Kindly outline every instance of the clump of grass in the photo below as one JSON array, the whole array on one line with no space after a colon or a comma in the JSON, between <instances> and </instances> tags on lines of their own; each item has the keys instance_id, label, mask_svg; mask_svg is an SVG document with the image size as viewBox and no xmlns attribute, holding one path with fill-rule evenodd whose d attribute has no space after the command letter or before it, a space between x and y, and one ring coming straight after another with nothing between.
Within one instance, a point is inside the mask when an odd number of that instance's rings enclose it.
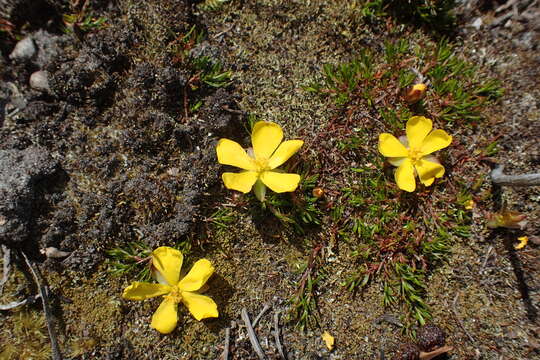
<instances>
[{"instance_id":1,"label":"clump of grass","mask_svg":"<svg viewBox=\"0 0 540 360\"><path fill-rule=\"evenodd\" d=\"M307 145L319 149L315 162L323 178L333 180L325 184L335 195L329 207L331 214L328 226L337 229L337 239L349 247L354 267L345 277L343 284L351 291L360 291L371 284L378 283L382 286L382 304L386 307L403 307L406 331L413 322L424 323L432 316L424 298L430 271L445 260L455 238L468 238L471 234L469 213L464 205L472 199L466 184L454 179L443 178L429 188L421 188L412 194L402 192L395 186L391 168L383 163L383 159L377 150L376 140L381 132L401 133L405 123L412 115L423 115L432 119L443 129L449 125L469 127L484 120L482 113L487 106L503 94L496 81L482 78L477 68L459 57L447 41L413 45L406 39L386 43L380 53L365 48L355 60L341 65L324 65L321 80L310 84L305 90L329 99L343 115L334 119ZM420 82L429 84L427 95L417 103L410 104L401 96L408 87ZM449 187L436 186L441 182L448 182Z\"/></svg>"},{"instance_id":2,"label":"clump of grass","mask_svg":"<svg viewBox=\"0 0 540 360\"><path fill-rule=\"evenodd\" d=\"M325 272L320 267L320 260L319 253L323 245L319 244L314 247L310 256L307 262L298 268L298 273L302 274L300 278L298 287L296 292L289 301L291 307L291 311L289 315L289 321L294 322L297 327L302 331L308 328L320 327L320 320L317 307L315 293L319 282L323 280L326 276Z\"/></svg>"},{"instance_id":3,"label":"clump of grass","mask_svg":"<svg viewBox=\"0 0 540 360\"><path fill-rule=\"evenodd\" d=\"M197 80L211 87L216 88L224 87L229 85L231 80L232 75L232 71L224 71L220 63L212 60L206 56L200 56L193 59L192 62L193 67L197 72ZM196 89L197 85L195 81L191 82L192 89Z\"/></svg>"},{"instance_id":4,"label":"clump of grass","mask_svg":"<svg viewBox=\"0 0 540 360\"><path fill-rule=\"evenodd\" d=\"M220 229L228 229L229 225L230 225L236 221L236 218L231 208L226 207L215 210L210 216L205 219L205 222L209 223L216 227Z\"/></svg>"},{"instance_id":5,"label":"clump of grass","mask_svg":"<svg viewBox=\"0 0 540 360\"><path fill-rule=\"evenodd\" d=\"M114 248L106 252L109 258L108 263L108 271L115 276L121 276L134 273L137 270L136 278L142 281L147 281L151 278L150 274L150 270L148 266L150 259L151 249L146 244L137 241L128 243L126 246Z\"/></svg>"},{"instance_id":6,"label":"clump of grass","mask_svg":"<svg viewBox=\"0 0 540 360\"><path fill-rule=\"evenodd\" d=\"M439 33L451 31L455 26L456 20L452 10L456 7L456 0L368 0L361 6L361 15L369 22L375 22L380 20L385 17L390 16L401 22L410 23L420 26Z\"/></svg>"},{"instance_id":7,"label":"clump of grass","mask_svg":"<svg viewBox=\"0 0 540 360\"><path fill-rule=\"evenodd\" d=\"M323 65L323 72L325 76L323 83L315 82L304 88L309 92L318 93L334 97L336 104L343 105L349 102L353 96L357 95L357 91L364 85L368 84L373 78L374 72L372 54L368 51L362 51L356 59L348 63L336 66L328 64ZM362 95L368 95L366 92Z\"/></svg>"},{"instance_id":8,"label":"clump of grass","mask_svg":"<svg viewBox=\"0 0 540 360\"><path fill-rule=\"evenodd\" d=\"M63 20L65 25L64 32L68 34L76 32L88 33L89 32L94 31L104 26L108 19L104 17L95 17L91 14L63 14Z\"/></svg>"},{"instance_id":9,"label":"clump of grass","mask_svg":"<svg viewBox=\"0 0 540 360\"><path fill-rule=\"evenodd\" d=\"M332 97L338 106L347 106L359 101L364 102L393 127L411 114L411 110L423 113L432 118L439 118L447 122L460 121L482 121L482 110L501 96L503 92L497 80L481 78L477 67L460 58L456 53L452 45L445 40L441 40L436 47L430 46L411 45L407 39L401 39L395 42L386 43L382 54L375 54L369 50L363 50L354 61L339 65L323 65L323 81L314 82L305 88L309 92ZM427 96L422 102L412 107L397 95L415 82L426 82L430 84ZM384 61L378 64L372 60L383 56Z\"/></svg>"},{"instance_id":10,"label":"clump of grass","mask_svg":"<svg viewBox=\"0 0 540 360\"><path fill-rule=\"evenodd\" d=\"M293 193L288 196L272 193L267 196L266 203L263 203L263 207L267 208L273 214L286 226L291 226L297 234L305 234L307 230L321 225L324 212L320 209L320 202L318 198L312 194L318 180L318 174L309 175L306 171L302 175L302 179L298 189Z\"/></svg>"},{"instance_id":11,"label":"clump of grass","mask_svg":"<svg viewBox=\"0 0 540 360\"><path fill-rule=\"evenodd\" d=\"M185 86L183 95L184 109L184 116L188 117L189 113L193 113L199 110L203 105L204 101L203 99L207 94L209 90L230 86L233 74L232 71L223 69L222 65L219 60L211 58L205 55L192 56L192 50L204 41L206 36L205 32L198 29L194 24L187 33L179 36L169 45L169 48L175 63L182 63L189 71L189 75Z\"/></svg>"}]
</instances>

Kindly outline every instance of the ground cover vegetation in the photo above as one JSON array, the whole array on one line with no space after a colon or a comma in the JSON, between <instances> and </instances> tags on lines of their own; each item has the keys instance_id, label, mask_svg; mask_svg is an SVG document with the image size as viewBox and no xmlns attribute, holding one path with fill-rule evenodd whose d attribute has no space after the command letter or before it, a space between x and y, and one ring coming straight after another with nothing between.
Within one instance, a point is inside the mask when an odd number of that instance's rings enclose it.
<instances>
[{"instance_id":1,"label":"ground cover vegetation","mask_svg":"<svg viewBox=\"0 0 540 360\"><path fill-rule=\"evenodd\" d=\"M350 328L372 333L369 322L374 313L394 324L398 339L416 339L422 325L440 322L433 310L433 278L453 260L455 249L473 242L479 231L474 209L498 201L484 170L500 148L495 131L483 132L492 122L490 108L498 106L504 94L502 84L463 56L460 45L448 39L456 28L453 1L351 1L344 5L286 3L257 5L221 0L208 0L192 4L188 1L125 2L107 9L106 2L74 1L46 7L56 20L55 35L64 52L44 66L50 73L51 93L36 94L21 80L36 69L36 63L18 64L2 73L2 81L16 83L35 107L11 114L1 131L2 151L38 145L55 156L58 171L39 184L36 200L44 210L21 236L40 239L15 245L38 261L51 287L60 325L59 344L71 358L116 358L152 356L158 358L216 358L223 350L224 328L232 333L231 359L254 357L245 329L236 324L241 309L272 303L277 330L282 315L285 346L293 358L337 355L370 358L383 347L393 349L395 344L362 347L359 339L348 340L342 318L354 318ZM315 67L293 75L305 79L293 89L303 106L327 110L320 119L311 119L295 102L273 111L275 89L260 79L253 88L250 76L262 77L241 60L247 58L260 67L259 53L272 50L241 28L264 32L253 21L267 12L278 22L309 24L314 13L342 30L336 42L322 47L328 53L357 36L339 57L329 55ZM434 160L444 170L405 186L394 178L395 169L379 148L380 134L404 135L408 122L422 116L447 135ZM0 359L51 357L45 320L37 304L8 313L1 339L13 332L19 340L1 349ZM3 53L29 32L33 25L2 14L0 32ZM3 304L28 294L21 271L13 270L0 298ZM505 209L498 213L480 212L498 228L514 226L524 218L517 212L510 222ZM279 358L283 348L267 344L274 322L262 320L256 329L266 341L265 354ZM45 257L35 250L53 246L70 251L66 260ZM528 238L521 236L515 250L526 249ZM221 164L237 166L246 171L237 174ZM254 90L259 102L248 106ZM273 133L258 138L262 127ZM227 55L226 35L233 55ZM186 276L179 268L192 269Z\"/></svg>"}]
</instances>

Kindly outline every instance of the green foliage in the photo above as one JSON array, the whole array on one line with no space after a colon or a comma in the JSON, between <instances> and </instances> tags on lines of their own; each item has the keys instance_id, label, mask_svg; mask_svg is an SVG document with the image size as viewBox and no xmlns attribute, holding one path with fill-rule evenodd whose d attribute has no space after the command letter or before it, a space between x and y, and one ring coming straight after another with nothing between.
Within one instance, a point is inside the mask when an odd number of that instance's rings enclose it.
<instances>
[{"instance_id":1,"label":"green foliage","mask_svg":"<svg viewBox=\"0 0 540 360\"><path fill-rule=\"evenodd\" d=\"M151 278L148 264L150 260L150 255L152 251L147 245L141 242L130 242L123 248L118 247L107 251L107 254L109 258L108 265L108 271L115 276L119 276L131 274L137 270L136 278L142 281L148 280Z\"/></svg>"},{"instance_id":2,"label":"green foliage","mask_svg":"<svg viewBox=\"0 0 540 360\"><path fill-rule=\"evenodd\" d=\"M218 209L208 217L205 221L211 224L220 229L228 229L229 225L235 222L236 218L233 213L231 209L226 207Z\"/></svg>"},{"instance_id":3,"label":"green foliage","mask_svg":"<svg viewBox=\"0 0 540 360\"><path fill-rule=\"evenodd\" d=\"M318 283L326 278L326 273L321 269L315 270L315 259L310 258L311 261L299 268L299 273L303 274L301 279L299 288L297 292L288 302L292 305L289 320L294 321L296 326L302 331L311 328L320 327L320 321L316 302L315 293ZM315 276L311 274L315 272Z\"/></svg>"},{"instance_id":4,"label":"green foliage","mask_svg":"<svg viewBox=\"0 0 540 360\"><path fill-rule=\"evenodd\" d=\"M169 44L169 50L175 63L181 63L183 67L189 70L189 75L188 80L183 92L184 117L189 117L189 113L193 113L199 110L204 104L204 98L208 95L208 91L213 89L225 87L230 85L233 73L229 70L224 70L222 64L217 60L204 55L197 56L193 56L192 51L196 46L204 41L206 35L204 31L199 29L194 24L186 34L179 36Z\"/></svg>"},{"instance_id":5,"label":"green foliage","mask_svg":"<svg viewBox=\"0 0 540 360\"><path fill-rule=\"evenodd\" d=\"M360 83L365 83L373 78L373 61L371 53L367 51L362 51L357 59L341 65L331 65L327 64L323 65L324 78L323 83L315 82L304 88L309 92L320 93L334 97L337 104L343 105L350 101L351 97L357 90Z\"/></svg>"},{"instance_id":6,"label":"green foliage","mask_svg":"<svg viewBox=\"0 0 540 360\"><path fill-rule=\"evenodd\" d=\"M432 318L428 308L423 299L426 287L424 282L425 278L424 272L422 270L411 268L409 265L398 263L395 266L398 282L392 285L396 291L396 295L406 304L413 316L422 326L428 320Z\"/></svg>"},{"instance_id":7,"label":"green foliage","mask_svg":"<svg viewBox=\"0 0 540 360\"><path fill-rule=\"evenodd\" d=\"M226 87L230 84L232 75L232 71L224 71L221 64L219 62L211 60L211 59L205 56L201 56L193 59L192 62L193 68L197 71L200 82L214 88ZM194 81L191 86L193 90L197 88Z\"/></svg>"},{"instance_id":8,"label":"green foliage","mask_svg":"<svg viewBox=\"0 0 540 360\"><path fill-rule=\"evenodd\" d=\"M319 207L318 201L319 199L312 194L318 179L318 174L309 176L303 175L298 190L289 197L283 196L272 192L267 194L266 201L263 205L269 209L284 225L291 226L299 234L304 234L308 228L321 225L323 213Z\"/></svg>"},{"instance_id":9,"label":"green foliage","mask_svg":"<svg viewBox=\"0 0 540 360\"><path fill-rule=\"evenodd\" d=\"M361 12L362 17L369 21L374 21L379 18L384 17L388 15L385 9L385 0L375 0L371 1L367 1L362 5Z\"/></svg>"},{"instance_id":10,"label":"green foliage","mask_svg":"<svg viewBox=\"0 0 540 360\"><path fill-rule=\"evenodd\" d=\"M368 0L363 5L361 11L362 16L367 20L371 22L383 17L390 16L400 21L414 24L418 26L423 26L436 32L449 31L453 29L455 25L455 17L452 11L456 6L456 0Z\"/></svg>"},{"instance_id":11,"label":"green foliage","mask_svg":"<svg viewBox=\"0 0 540 360\"><path fill-rule=\"evenodd\" d=\"M482 119L481 113L484 108L501 96L503 92L498 81L493 79L485 79L479 76L478 68L457 56L452 46L443 38L436 47L412 47L406 38L385 44L382 54L383 61L377 64L374 60L382 57L364 48L356 60L340 65L323 64L323 80L309 85L304 89L310 92L332 97L338 106L351 106L360 103L366 107L374 109L391 130L401 129L403 122L413 114L409 105L398 97L392 95L401 93L409 86L416 82L430 83L426 99L419 104L415 110L425 112L432 118L439 118L447 122L463 121L467 122L478 121ZM425 74L421 74L409 65L412 60L425 70ZM391 98L382 102L375 99L382 94L392 94Z\"/></svg>"},{"instance_id":12,"label":"green foliage","mask_svg":"<svg viewBox=\"0 0 540 360\"><path fill-rule=\"evenodd\" d=\"M456 56L452 47L443 39L437 47L435 55L435 64L427 73L428 78L431 79L433 88L438 96L442 100L443 106L439 114L441 118L449 122L460 120L473 121L481 120L481 116L479 111L481 107L491 100L495 100L502 95L502 91L497 80L489 79L484 82L474 78L478 71L476 67Z\"/></svg>"},{"instance_id":13,"label":"green foliage","mask_svg":"<svg viewBox=\"0 0 540 360\"><path fill-rule=\"evenodd\" d=\"M114 276L133 276L136 280L143 281L149 281L151 278L150 268L151 254L153 250L145 243L138 241L128 243L125 247L118 247L107 251L108 261L108 272ZM190 251L190 243L187 241L175 244L172 247L181 251L185 255Z\"/></svg>"},{"instance_id":14,"label":"green foliage","mask_svg":"<svg viewBox=\"0 0 540 360\"><path fill-rule=\"evenodd\" d=\"M439 227L437 231L438 232L436 236L430 239L427 239L420 244L421 253L424 257L430 264L434 264L439 261L444 261L450 250L450 240L451 236L447 230L443 227Z\"/></svg>"},{"instance_id":15,"label":"green foliage","mask_svg":"<svg viewBox=\"0 0 540 360\"><path fill-rule=\"evenodd\" d=\"M96 18L91 13L81 17L79 14L63 14L63 20L65 24L64 31L66 33L73 33L75 29L79 30L84 33L90 32L99 28L103 26L108 20L104 17L100 17Z\"/></svg>"}]
</instances>

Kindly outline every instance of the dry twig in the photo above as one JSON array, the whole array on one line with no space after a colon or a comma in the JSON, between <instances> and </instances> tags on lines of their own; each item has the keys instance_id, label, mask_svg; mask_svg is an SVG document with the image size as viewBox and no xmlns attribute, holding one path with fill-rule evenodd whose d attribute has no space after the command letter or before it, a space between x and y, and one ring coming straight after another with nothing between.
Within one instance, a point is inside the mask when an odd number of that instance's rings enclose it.
<instances>
[{"instance_id":1,"label":"dry twig","mask_svg":"<svg viewBox=\"0 0 540 360\"><path fill-rule=\"evenodd\" d=\"M46 285L44 285L39 276L34 264L28 259L25 253L21 251L21 253L25 261L31 272L39 292L39 295L41 298L49 335L51 343L52 352L52 356L53 360L62 360L62 356L59 347L54 328L52 317L52 312L49 305L48 294L48 289Z\"/></svg>"},{"instance_id":2,"label":"dry twig","mask_svg":"<svg viewBox=\"0 0 540 360\"><path fill-rule=\"evenodd\" d=\"M11 252L9 248L2 244L1 248L3 253L3 271L2 278L0 281L0 295L2 294L3 290L3 288L9 277L10 268L11 262Z\"/></svg>"},{"instance_id":3,"label":"dry twig","mask_svg":"<svg viewBox=\"0 0 540 360\"><path fill-rule=\"evenodd\" d=\"M257 316L252 323L252 327L255 328L257 324L262 317L271 307L269 304L265 304L263 308L259 314Z\"/></svg>"},{"instance_id":4,"label":"dry twig","mask_svg":"<svg viewBox=\"0 0 540 360\"><path fill-rule=\"evenodd\" d=\"M450 351L453 349L451 346L443 346L439 348L430 352L425 352L421 351L419 357L420 360L430 360L440 355Z\"/></svg>"},{"instance_id":5,"label":"dry twig","mask_svg":"<svg viewBox=\"0 0 540 360\"><path fill-rule=\"evenodd\" d=\"M480 272L481 273L483 272L486 266L490 256L493 249L493 246L490 246L487 251L483 262L481 267Z\"/></svg>"},{"instance_id":6,"label":"dry twig","mask_svg":"<svg viewBox=\"0 0 540 360\"><path fill-rule=\"evenodd\" d=\"M540 185L540 173L535 173L516 175L506 175L503 173L504 167L503 165L499 165L492 170L490 175L493 182L498 185L517 186L535 186Z\"/></svg>"},{"instance_id":7,"label":"dry twig","mask_svg":"<svg viewBox=\"0 0 540 360\"><path fill-rule=\"evenodd\" d=\"M228 360L229 356L230 338L230 329L229 327L225 329L225 338L224 349L222 355L222 360Z\"/></svg>"},{"instance_id":8,"label":"dry twig","mask_svg":"<svg viewBox=\"0 0 540 360\"><path fill-rule=\"evenodd\" d=\"M5 304L0 304L0 310L10 310L26 304L30 302L31 303L33 303L36 299L40 297L39 293L38 295L32 296L29 297L20 301L15 301Z\"/></svg>"},{"instance_id":9,"label":"dry twig","mask_svg":"<svg viewBox=\"0 0 540 360\"><path fill-rule=\"evenodd\" d=\"M280 339L279 317L279 312L276 311L274 315L274 329L275 327L274 335L277 348L279 353L284 360L287 360L287 357L283 349Z\"/></svg>"},{"instance_id":10,"label":"dry twig","mask_svg":"<svg viewBox=\"0 0 540 360\"><path fill-rule=\"evenodd\" d=\"M248 334L248 336L252 346L254 349L260 360L265 360L267 359L258 341L257 337L253 328L250 321L249 316L246 309L244 307L241 311L241 316L243 321L244 321Z\"/></svg>"}]
</instances>

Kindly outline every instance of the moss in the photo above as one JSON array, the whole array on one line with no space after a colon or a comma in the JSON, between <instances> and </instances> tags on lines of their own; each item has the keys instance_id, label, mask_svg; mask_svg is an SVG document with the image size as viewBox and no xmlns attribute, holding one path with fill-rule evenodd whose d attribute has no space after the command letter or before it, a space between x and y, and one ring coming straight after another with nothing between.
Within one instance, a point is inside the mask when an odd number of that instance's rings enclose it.
<instances>
[{"instance_id":1,"label":"moss","mask_svg":"<svg viewBox=\"0 0 540 360\"><path fill-rule=\"evenodd\" d=\"M51 353L47 328L44 315L41 308L39 299L35 305L26 305L0 314L0 318L3 324L0 333L0 359L4 360L33 359L50 359ZM8 303L12 301L20 301L22 297L29 296L27 280L23 273L14 268L12 263L12 269L8 281L3 289L0 299L0 303ZM16 298L14 294L20 294ZM0 268L2 263L0 259Z\"/></svg>"}]
</instances>

